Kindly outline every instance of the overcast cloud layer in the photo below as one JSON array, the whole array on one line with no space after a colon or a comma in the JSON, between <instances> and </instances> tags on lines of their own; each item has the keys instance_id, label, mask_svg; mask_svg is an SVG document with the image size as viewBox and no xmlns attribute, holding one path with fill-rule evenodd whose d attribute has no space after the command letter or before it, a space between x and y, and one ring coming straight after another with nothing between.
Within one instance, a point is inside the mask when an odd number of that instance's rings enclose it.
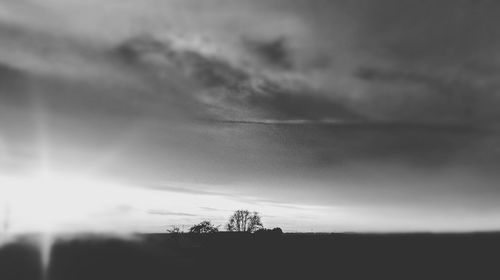
<instances>
[{"instance_id":1,"label":"overcast cloud layer","mask_svg":"<svg viewBox=\"0 0 500 280\"><path fill-rule=\"evenodd\" d=\"M7 174L25 174L33 171L43 158L48 158L53 168L98 174L151 190L179 191L194 195L215 194L237 200L244 196L258 211L262 203L305 205L326 216L316 228L322 230L467 230L499 229L500 213L497 169L500 163L499 137L500 75L500 34L498 29L500 4L488 0L412 1L407 0L321 1L147 0L143 1L113 0L23 0L1 0L0 6L0 168ZM185 222L197 221L198 213L175 209L148 209L149 216L182 216ZM286 222L287 228L301 230L313 220L314 216ZM204 205L199 207L217 209L219 205ZM181 186L194 184L194 189Z\"/></svg>"}]
</instances>

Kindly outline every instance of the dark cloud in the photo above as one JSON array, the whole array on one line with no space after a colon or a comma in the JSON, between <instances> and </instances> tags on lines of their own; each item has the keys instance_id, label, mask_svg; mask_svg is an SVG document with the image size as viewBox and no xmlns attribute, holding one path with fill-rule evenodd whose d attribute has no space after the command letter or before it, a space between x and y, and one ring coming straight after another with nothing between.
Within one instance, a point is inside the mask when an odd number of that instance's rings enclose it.
<instances>
[{"instance_id":1,"label":"dark cloud","mask_svg":"<svg viewBox=\"0 0 500 280\"><path fill-rule=\"evenodd\" d=\"M471 74L475 76L484 77L498 78L500 75L500 63L496 61L486 60L477 60L475 61L469 61L464 64L463 67L466 72Z\"/></svg>"},{"instance_id":2,"label":"dark cloud","mask_svg":"<svg viewBox=\"0 0 500 280\"><path fill-rule=\"evenodd\" d=\"M173 66L178 71L193 79L198 83L205 87L214 87L234 85L242 82L248 79L248 75L244 70L238 69L222 59L214 57L208 57L196 51L184 49L175 49L170 41L166 40L159 40L150 35L143 35L129 39L122 43L115 49L116 53L126 61L132 63L147 63L148 56L153 56L159 62L163 62L163 66Z\"/></svg>"},{"instance_id":3,"label":"dark cloud","mask_svg":"<svg viewBox=\"0 0 500 280\"><path fill-rule=\"evenodd\" d=\"M321 83L335 89L336 94L344 94L348 98L352 96L352 108L370 117L383 120L420 122L453 120L459 122L498 122L500 117L494 108L500 103L498 76L498 52L500 45L500 33L494 28L500 21L496 15L500 10L500 5L494 1L471 1L467 0L449 1L376 0L372 1L333 1L326 3L315 2L315 8L321 9L330 14L337 10L340 15L336 17L317 16L309 15L309 21L315 28L312 34L318 44L311 43L310 51L314 51L316 47L331 44L329 48L333 58L333 63ZM305 11L301 15L312 12L313 8L302 7ZM334 82L341 80L341 86ZM339 45L346 48L335 47Z\"/></svg>"},{"instance_id":4,"label":"dark cloud","mask_svg":"<svg viewBox=\"0 0 500 280\"><path fill-rule=\"evenodd\" d=\"M387 69L365 68L360 68L357 72L357 76L365 81L386 83L391 84L412 84L421 85L433 94L447 95L450 97L453 95L461 95L460 98L467 97L463 95L473 96L475 92L481 91L480 86L476 84L474 80L468 79L464 77L442 77L435 73L424 73L415 71L400 69Z\"/></svg>"},{"instance_id":5,"label":"dark cloud","mask_svg":"<svg viewBox=\"0 0 500 280\"><path fill-rule=\"evenodd\" d=\"M0 64L0 82L1 90L7 89L12 86L19 86L23 84L25 75L19 70L15 69L12 67L5 64Z\"/></svg>"},{"instance_id":6,"label":"dark cloud","mask_svg":"<svg viewBox=\"0 0 500 280\"><path fill-rule=\"evenodd\" d=\"M293 60L293 55L290 49L289 44L287 39L283 37L281 37L271 40L261 40L245 38L242 43L246 49L247 49L266 65L272 67L283 69L292 69L294 65Z\"/></svg>"},{"instance_id":7,"label":"dark cloud","mask_svg":"<svg viewBox=\"0 0 500 280\"><path fill-rule=\"evenodd\" d=\"M263 80L260 84L244 84L236 88L229 88L226 97L228 103L237 105L243 108L247 108L264 111L264 119L291 120L323 120L327 119L348 120L360 119L361 117L340 103L330 99L311 89L304 87L291 88L287 86L283 86L276 82Z\"/></svg>"},{"instance_id":8,"label":"dark cloud","mask_svg":"<svg viewBox=\"0 0 500 280\"><path fill-rule=\"evenodd\" d=\"M184 93L189 92L189 84L182 81L182 75L168 67L163 67L160 74L155 68L144 65L126 63L123 58L117 59L114 53L109 53L107 47L96 46L89 42L62 35L57 36L49 32L38 31L15 24L1 23L0 28L0 38L4 44L0 52L0 98L11 105L19 106L26 110L45 110L74 118L84 118L100 116L107 120L128 121L146 117L161 118L167 120L193 118L200 109L191 109L196 106L190 95Z\"/></svg>"},{"instance_id":9,"label":"dark cloud","mask_svg":"<svg viewBox=\"0 0 500 280\"><path fill-rule=\"evenodd\" d=\"M29 75L21 70L17 69L5 64L0 64L0 99L4 102L11 102L16 105L26 104L30 100L29 95L26 91L29 80Z\"/></svg>"},{"instance_id":10,"label":"dark cloud","mask_svg":"<svg viewBox=\"0 0 500 280\"><path fill-rule=\"evenodd\" d=\"M117 48L117 53L127 61L145 61L148 55L156 55L168 65L173 65L195 83L200 86L198 98L204 100L209 107L204 110L212 110L219 117L226 120L234 119L235 115L226 115L227 112L247 112L237 118L293 120L352 119L357 119L361 117L343 105L312 89L305 83L284 80L253 74L247 69L233 65L222 57L204 55L190 50L182 50L174 49L169 42L165 42L146 36L126 41Z\"/></svg>"},{"instance_id":11,"label":"dark cloud","mask_svg":"<svg viewBox=\"0 0 500 280\"><path fill-rule=\"evenodd\" d=\"M465 0L453 1L449 0L441 1L379 0L379 1L365 1L351 4L355 7L351 10L360 17L363 34L370 37L362 39L364 43L369 43L376 50L386 55L409 61L417 62L421 60L427 63L452 63L461 60L479 56L495 51L499 43L500 33L494 28L499 22L497 15L500 10L500 5L495 1L482 0L476 1Z\"/></svg>"},{"instance_id":12,"label":"dark cloud","mask_svg":"<svg viewBox=\"0 0 500 280\"><path fill-rule=\"evenodd\" d=\"M369 83L375 93L377 87L391 90L392 95L386 96L387 104L401 108L407 107L412 108L406 111L408 117L416 121L427 118L427 121L441 122L448 120L467 123L485 123L497 122L500 116L494 108L500 101L499 96L495 93L500 90L500 84L493 78L483 75L484 70L473 69L462 67L457 69L453 73L411 70L407 69L394 68L390 69L363 67L356 72L357 77ZM494 75L489 67L489 75Z\"/></svg>"},{"instance_id":13,"label":"dark cloud","mask_svg":"<svg viewBox=\"0 0 500 280\"><path fill-rule=\"evenodd\" d=\"M198 85L197 92L192 94L200 101L199 109L207 112L206 116L217 121L219 127L233 127L235 131L248 131L254 135L249 137L230 135L231 141L220 145L220 153L216 153L211 157L223 160L227 157L221 155L230 147L234 150L229 161L248 177L255 172L268 176L272 173L287 172L294 170L334 169L350 163L379 165L396 164L427 170L442 168L460 161L465 164L468 157L475 155L481 157L480 142L497 137L486 124L475 122L481 118L471 116L478 106L468 99L471 91L484 90L472 80L458 75L454 79L412 69L372 67L361 67L354 74L356 78L370 84L372 89L381 84L386 84L404 89L415 87L423 90L419 93L420 103L408 100L408 92L400 91L398 96L383 96L374 91L373 99L380 103L387 103L406 112L413 111L406 118L381 121L376 121L356 113L341 101L334 98L319 90L314 90L305 83L256 74L217 55L212 56L191 50L175 49L170 43L150 38L146 40L129 41L117 48L120 55L134 65L148 63L147 56L154 55L156 62L160 61L166 65L173 65L190 81ZM166 188L170 190L206 195L228 195L204 191ZM271 171L264 171L262 166L272 166ZM205 163L200 163L200 168L208 168ZM252 153L252 158L247 158L246 153ZM431 111L425 107L433 107Z\"/></svg>"}]
</instances>

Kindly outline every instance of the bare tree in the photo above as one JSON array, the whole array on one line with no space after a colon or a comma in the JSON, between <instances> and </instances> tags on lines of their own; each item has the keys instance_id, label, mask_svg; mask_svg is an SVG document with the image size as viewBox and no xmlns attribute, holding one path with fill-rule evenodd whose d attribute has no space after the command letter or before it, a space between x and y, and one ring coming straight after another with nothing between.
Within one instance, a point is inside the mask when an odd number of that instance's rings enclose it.
<instances>
[{"instance_id":1,"label":"bare tree","mask_svg":"<svg viewBox=\"0 0 500 280\"><path fill-rule=\"evenodd\" d=\"M210 221L204 221L200 223L192 226L189 231L191 233L201 234L212 233L218 232L218 228L220 227L212 225Z\"/></svg>"},{"instance_id":2,"label":"bare tree","mask_svg":"<svg viewBox=\"0 0 500 280\"><path fill-rule=\"evenodd\" d=\"M167 233L174 234L178 234L182 233L182 229L181 231L180 227L176 226L171 226L168 230L167 228Z\"/></svg>"},{"instance_id":3,"label":"bare tree","mask_svg":"<svg viewBox=\"0 0 500 280\"><path fill-rule=\"evenodd\" d=\"M230 218L228 223L225 228L229 231L242 232L253 232L263 227L260 215L256 212L250 212L247 210L236 210Z\"/></svg>"}]
</instances>

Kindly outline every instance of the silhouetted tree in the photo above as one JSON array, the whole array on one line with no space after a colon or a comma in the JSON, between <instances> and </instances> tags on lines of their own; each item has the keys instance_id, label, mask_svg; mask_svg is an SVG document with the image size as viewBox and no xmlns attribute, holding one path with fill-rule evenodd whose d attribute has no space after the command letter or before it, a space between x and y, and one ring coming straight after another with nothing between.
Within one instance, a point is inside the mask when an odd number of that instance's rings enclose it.
<instances>
[{"instance_id":1,"label":"silhouetted tree","mask_svg":"<svg viewBox=\"0 0 500 280\"><path fill-rule=\"evenodd\" d=\"M277 240L282 236L283 232L281 229L282 228L267 229L263 228L258 230L253 233L256 237L271 240Z\"/></svg>"},{"instance_id":2,"label":"silhouetted tree","mask_svg":"<svg viewBox=\"0 0 500 280\"><path fill-rule=\"evenodd\" d=\"M256 212L252 212L252 213L247 210L237 210L230 218L228 223L225 228L229 231L240 232L254 232L257 230L262 228L263 226L260 215Z\"/></svg>"},{"instance_id":3,"label":"silhouetted tree","mask_svg":"<svg viewBox=\"0 0 500 280\"><path fill-rule=\"evenodd\" d=\"M167 233L174 234L178 234L182 233L181 229L177 226L171 226L168 230L167 228Z\"/></svg>"},{"instance_id":4,"label":"silhouetted tree","mask_svg":"<svg viewBox=\"0 0 500 280\"><path fill-rule=\"evenodd\" d=\"M189 231L191 233L202 234L213 233L218 232L218 225L217 227L213 225L212 225L210 221L204 221L200 223L192 226Z\"/></svg>"},{"instance_id":5,"label":"silhouetted tree","mask_svg":"<svg viewBox=\"0 0 500 280\"><path fill-rule=\"evenodd\" d=\"M253 233L257 234L268 234L279 235L283 234L283 232L281 228L277 227L276 228L270 229L263 228L259 229Z\"/></svg>"},{"instance_id":6,"label":"silhouetted tree","mask_svg":"<svg viewBox=\"0 0 500 280\"><path fill-rule=\"evenodd\" d=\"M283 234L283 230L281 228L277 227L275 228L273 228L272 231L273 232L276 234L281 234L279 235Z\"/></svg>"}]
</instances>

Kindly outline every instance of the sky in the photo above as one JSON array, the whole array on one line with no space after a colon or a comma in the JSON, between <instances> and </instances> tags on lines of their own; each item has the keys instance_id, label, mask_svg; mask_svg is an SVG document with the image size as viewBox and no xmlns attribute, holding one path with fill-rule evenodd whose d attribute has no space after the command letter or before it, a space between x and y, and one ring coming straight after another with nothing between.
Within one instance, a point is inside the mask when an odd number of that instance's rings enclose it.
<instances>
[{"instance_id":1,"label":"sky","mask_svg":"<svg viewBox=\"0 0 500 280\"><path fill-rule=\"evenodd\" d=\"M188 226L207 218L222 226L233 211L241 208L261 212L265 225L291 231L475 231L500 229L499 147L500 59L499 2L484 0L363 0L355 1L333 0L142 0L0 0L0 175L7 226L11 231L48 230L108 230L156 232L173 225Z\"/></svg>"}]
</instances>

